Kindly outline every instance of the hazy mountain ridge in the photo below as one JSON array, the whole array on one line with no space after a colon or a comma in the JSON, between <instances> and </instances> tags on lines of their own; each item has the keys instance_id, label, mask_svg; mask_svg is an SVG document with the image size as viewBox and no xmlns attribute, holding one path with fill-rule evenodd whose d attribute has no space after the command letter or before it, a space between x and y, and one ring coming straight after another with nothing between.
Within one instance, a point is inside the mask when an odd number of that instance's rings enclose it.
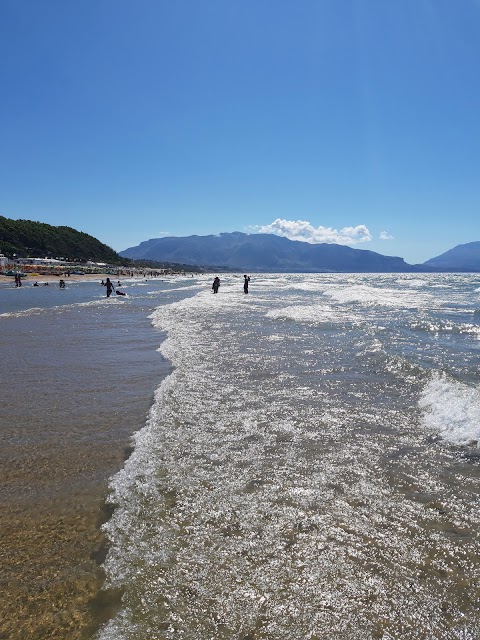
<instances>
[{"instance_id":1,"label":"hazy mountain ridge","mask_svg":"<svg viewBox=\"0 0 480 640\"><path fill-rule=\"evenodd\" d=\"M266 272L436 272L448 271L480 272L480 242L472 242L459 245L442 254L417 265L407 264L403 258L387 256L371 251L330 243L314 244L292 240L272 234L249 234L238 232L204 236L166 237L148 240L118 253L92 236L65 226L55 226L27 220L14 220L0 216L0 251L10 256L64 257L74 259L100 261L112 264L125 263L125 258L169 265L195 266L210 270L217 269Z\"/></svg>"},{"instance_id":2,"label":"hazy mountain ridge","mask_svg":"<svg viewBox=\"0 0 480 640\"><path fill-rule=\"evenodd\" d=\"M438 268L442 268L480 271L480 241L460 244L438 256L430 259L424 263L424 265Z\"/></svg>"},{"instance_id":3,"label":"hazy mountain ridge","mask_svg":"<svg viewBox=\"0 0 480 640\"><path fill-rule=\"evenodd\" d=\"M238 232L204 236L168 237L147 240L137 246L121 251L120 255L134 259L167 260L200 265L223 265L240 270L274 272L407 272L480 271L480 241L458 246L440 256L431 259L422 264L411 265L406 263L403 258L387 256L364 249L355 249L342 245L325 243L315 244L291 240L271 234L247 234Z\"/></svg>"},{"instance_id":4,"label":"hazy mountain ridge","mask_svg":"<svg viewBox=\"0 0 480 640\"><path fill-rule=\"evenodd\" d=\"M247 234L238 232L204 236L168 237L149 240L120 252L120 255L134 259L141 259L179 261L188 264L221 264L241 270L275 272L319 272L323 271L356 272L401 272L418 270L417 266L408 265L402 258L386 256L367 250L354 249L346 246L326 243L313 244L291 240L271 234Z\"/></svg>"}]
</instances>

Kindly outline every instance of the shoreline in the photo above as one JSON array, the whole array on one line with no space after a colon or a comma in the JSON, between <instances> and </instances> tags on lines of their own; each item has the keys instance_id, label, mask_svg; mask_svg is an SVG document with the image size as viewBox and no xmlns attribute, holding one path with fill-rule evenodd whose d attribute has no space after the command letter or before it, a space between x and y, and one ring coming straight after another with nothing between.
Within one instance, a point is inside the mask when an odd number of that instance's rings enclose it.
<instances>
[{"instance_id":1,"label":"shoreline","mask_svg":"<svg viewBox=\"0 0 480 640\"><path fill-rule=\"evenodd\" d=\"M119 276L106 273L101 273L97 274L74 274L70 276L59 276L51 274L45 275L34 275L30 274L22 279L22 286L32 286L35 281L39 283L46 282L59 284L60 279L64 278L66 285L70 282L89 282L98 280L99 283L108 277L112 280L116 281L127 278L143 279L145 277L141 275L127 276ZM11 284L12 288L15 288L15 284L14 277L0 274L0 284ZM162 278L173 276L161 276Z\"/></svg>"},{"instance_id":2,"label":"shoreline","mask_svg":"<svg viewBox=\"0 0 480 640\"><path fill-rule=\"evenodd\" d=\"M46 316L40 328L37 318L7 319L3 328L5 366L22 378L22 385L6 385L2 402L2 444L0 454L0 481L3 489L0 504L0 522L2 533L2 575L0 579L3 595L0 601L0 639L34 640L88 640L112 617L120 604L120 591L103 589L104 575L101 565L108 550L108 542L100 527L110 517L112 509L107 500L109 479L122 468L132 451L132 435L144 426L153 402L155 390L172 369L159 355L158 348L163 340L162 334L154 330L146 312L123 315L131 333L115 332L115 323L120 319L117 310L110 323L107 315L99 321L88 310L84 310L81 322L91 323L80 351L77 347L78 333L65 328L64 317L59 313ZM34 371L44 353L55 372L36 386ZM112 274L72 275L69 280L99 282ZM58 284L58 276L39 276L38 281ZM32 340L36 354L31 354L28 341L33 329L38 332ZM13 278L0 277L1 289L6 282L15 288ZM112 390L112 403L104 401L105 390ZM96 332L94 342L88 339L92 329ZM69 363L67 370L63 368L65 357ZM102 392L96 393L99 380Z\"/></svg>"}]
</instances>

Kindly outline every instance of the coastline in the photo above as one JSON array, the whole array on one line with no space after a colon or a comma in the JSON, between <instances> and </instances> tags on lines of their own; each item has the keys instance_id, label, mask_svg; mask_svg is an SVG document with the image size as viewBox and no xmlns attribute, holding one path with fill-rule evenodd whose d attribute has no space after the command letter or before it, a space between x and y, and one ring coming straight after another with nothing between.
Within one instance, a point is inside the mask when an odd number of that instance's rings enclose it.
<instances>
[{"instance_id":1,"label":"coastline","mask_svg":"<svg viewBox=\"0 0 480 640\"><path fill-rule=\"evenodd\" d=\"M100 566L107 550L105 537L99 528L112 512L106 504L109 478L120 470L131 451L131 436L145 424L157 386L170 371L170 365L156 352L163 337L153 329L147 313L137 313L123 318L130 324L129 334L112 335L112 325L95 319L96 342L88 343L76 354L78 333L64 328L63 342L58 338L66 321L59 316L48 316L35 339L35 348L46 354L55 370L48 382L36 385L29 377L31 369L26 341L39 319L24 321L32 323L22 328L17 319L5 324L4 343L19 330L20 355L6 354L5 365L22 379L21 387L7 384L2 399L2 445L0 453L0 480L2 487L0 506L0 527L2 534L1 563L0 640L87 640L112 616L119 602L120 593L102 589L103 572ZM112 274L73 275L67 281L99 281ZM70 374L61 367L65 358L71 359L74 381L62 381ZM101 392L97 393L92 377L92 362L101 384ZM58 283L58 276L39 276L38 282ZM0 276L1 286L14 285L13 278ZM111 391L113 395L106 404L104 395ZM121 318L116 310L113 323Z\"/></svg>"},{"instance_id":2,"label":"coastline","mask_svg":"<svg viewBox=\"0 0 480 640\"><path fill-rule=\"evenodd\" d=\"M63 278L68 285L68 282L100 281L108 277L117 280L125 276L118 276L106 273L100 273L98 274L74 274ZM34 282L43 283L41 282L58 283L61 278L62 277L54 275L42 275L34 276L30 274L21 280L23 280L22 286L32 286ZM15 287L14 277L10 276L0 275L0 283L5 284L10 284ZM134 276L139 278L142 276Z\"/></svg>"}]
</instances>

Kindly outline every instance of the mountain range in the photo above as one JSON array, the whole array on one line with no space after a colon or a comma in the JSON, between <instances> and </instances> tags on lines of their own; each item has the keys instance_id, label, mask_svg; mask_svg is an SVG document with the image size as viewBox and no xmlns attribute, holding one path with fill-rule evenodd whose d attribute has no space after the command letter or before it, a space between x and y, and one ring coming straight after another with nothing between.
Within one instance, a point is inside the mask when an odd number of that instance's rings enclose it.
<instances>
[{"instance_id":1,"label":"mountain range","mask_svg":"<svg viewBox=\"0 0 480 640\"><path fill-rule=\"evenodd\" d=\"M112 264L125 264L125 257L140 262L145 266L178 266L204 270L232 270L256 272L436 272L449 271L480 272L480 242L463 243L420 265L408 265L403 258L387 256L367 250L355 249L342 245L322 243L316 244L291 240L271 234L222 233L218 235L177 237L166 237L148 240L137 246L126 249L118 254L92 236L65 226L56 227L43 223L26 220L13 220L0 216L0 252L8 256L65 257L75 261L100 261Z\"/></svg>"},{"instance_id":2,"label":"mountain range","mask_svg":"<svg viewBox=\"0 0 480 640\"><path fill-rule=\"evenodd\" d=\"M467 271L480 271L480 242L477 241L459 245L436 257L430 259L423 264L426 266L443 269Z\"/></svg>"},{"instance_id":3,"label":"mountain range","mask_svg":"<svg viewBox=\"0 0 480 640\"><path fill-rule=\"evenodd\" d=\"M342 245L328 243L314 244L292 240L271 234L247 234L239 232L205 236L167 237L147 240L134 247L121 251L119 255L132 259L179 262L186 264L204 266L220 265L241 271L264 272L417 272L456 271L480 271L480 242L474 242L456 247L447 252L420 265L409 265L400 257L387 256L367 250L355 249Z\"/></svg>"}]
</instances>

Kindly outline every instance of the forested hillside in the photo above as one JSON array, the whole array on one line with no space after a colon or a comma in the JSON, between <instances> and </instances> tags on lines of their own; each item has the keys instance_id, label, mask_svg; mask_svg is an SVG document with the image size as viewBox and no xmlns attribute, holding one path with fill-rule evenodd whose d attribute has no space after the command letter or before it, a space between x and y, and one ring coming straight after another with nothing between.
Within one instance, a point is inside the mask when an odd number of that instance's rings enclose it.
<instances>
[{"instance_id":1,"label":"forested hillside","mask_svg":"<svg viewBox=\"0 0 480 640\"><path fill-rule=\"evenodd\" d=\"M92 236L66 226L53 226L48 224L26 220L13 220L0 215L0 252L11 258L15 253L19 257L36 257L63 258L69 261L88 261L103 262L111 264L124 264L129 261L119 256L115 251Z\"/></svg>"}]
</instances>

